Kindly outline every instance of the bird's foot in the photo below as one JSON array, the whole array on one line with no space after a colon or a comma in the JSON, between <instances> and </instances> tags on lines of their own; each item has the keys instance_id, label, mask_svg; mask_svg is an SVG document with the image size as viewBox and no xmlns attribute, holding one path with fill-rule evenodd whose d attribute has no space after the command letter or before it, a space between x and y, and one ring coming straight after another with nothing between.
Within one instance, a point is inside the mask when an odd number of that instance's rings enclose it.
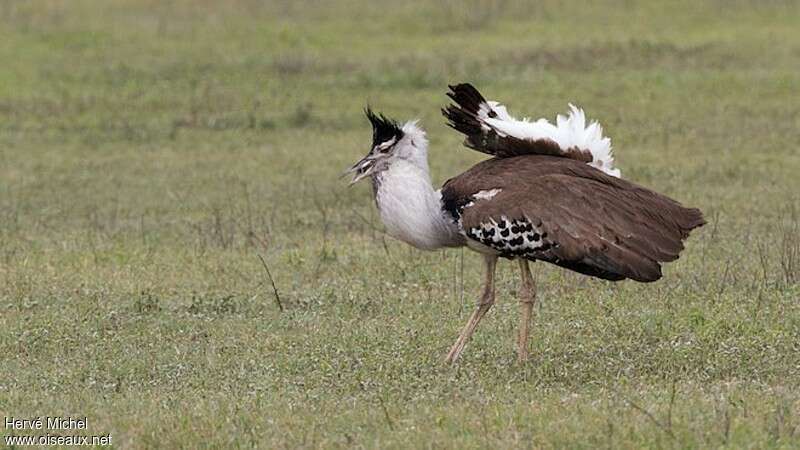
<instances>
[{"instance_id":1,"label":"bird's foot","mask_svg":"<svg viewBox=\"0 0 800 450\"><path fill-rule=\"evenodd\" d=\"M444 361L447 364L453 364L457 361L461 354L465 346L466 342L462 334L457 340L451 348L449 352Z\"/></svg>"}]
</instances>

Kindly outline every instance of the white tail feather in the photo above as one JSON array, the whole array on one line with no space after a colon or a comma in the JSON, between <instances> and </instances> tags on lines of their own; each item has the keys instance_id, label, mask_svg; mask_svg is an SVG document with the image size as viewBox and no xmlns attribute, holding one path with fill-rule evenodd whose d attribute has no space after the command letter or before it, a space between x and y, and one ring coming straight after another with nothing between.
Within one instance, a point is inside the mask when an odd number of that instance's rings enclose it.
<instances>
[{"instance_id":1,"label":"white tail feather","mask_svg":"<svg viewBox=\"0 0 800 450\"><path fill-rule=\"evenodd\" d=\"M611 142L609 138L603 136L602 126L594 120L587 127L584 111L569 103L569 111L567 116L557 115L555 126L544 118L532 121L526 118L519 120L511 116L503 105L493 101L487 101L487 105L481 105L478 115L482 122L481 126L487 129L492 128L500 134L526 140L548 139L554 141L562 149L576 148L589 151L593 159L588 164L612 176L619 177L621 173L619 169L613 167L613 161ZM489 117L488 112L490 108L497 114L494 118Z\"/></svg>"}]
</instances>

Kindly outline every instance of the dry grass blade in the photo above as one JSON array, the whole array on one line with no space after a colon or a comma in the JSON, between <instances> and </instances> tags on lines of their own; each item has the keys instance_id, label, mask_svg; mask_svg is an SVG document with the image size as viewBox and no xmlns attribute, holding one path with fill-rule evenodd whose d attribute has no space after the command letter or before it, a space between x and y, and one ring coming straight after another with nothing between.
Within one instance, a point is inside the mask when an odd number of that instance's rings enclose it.
<instances>
[{"instance_id":1,"label":"dry grass blade","mask_svg":"<svg viewBox=\"0 0 800 450\"><path fill-rule=\"evenodd\" d=\"M620 392L613 388L609 387L609 389L625 401L630 406L641 413L651 422L659 428L671 438L674 440L675 436L671 427L671 410L672 406L670 404L670 411L668 419L668 423L664 423L653 415L652 413L629 398ZM671 404L674 400L674 395L671 400Z\"/></svg>"},{"instance_id":2,"label":"dry grass blade","mask_svg":"<svg viewBox=\"0 0 800 450\"><path fill-rule=\"evenodd\" d=\"M280 312L283 312L284 310L277 288L268 266L264 258L259 254L257 256L261 262L270 283L272 287L276 304Z\"/></svg>"}]
</instances>

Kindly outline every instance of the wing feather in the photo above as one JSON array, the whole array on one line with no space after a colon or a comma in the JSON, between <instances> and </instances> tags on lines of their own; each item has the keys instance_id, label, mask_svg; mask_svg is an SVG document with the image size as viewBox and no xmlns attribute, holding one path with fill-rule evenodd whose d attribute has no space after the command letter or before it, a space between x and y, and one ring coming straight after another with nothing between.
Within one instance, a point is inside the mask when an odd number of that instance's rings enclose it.
<instances>
[{"instance_id":1,"label":"wing feather","mask_svg":"<svg viewBox=\"0 0 800 450\"><path fill-rule=\"evenodd\" d=\"M589 275L612 280L628 278L644 282L655 281L661 277L661 263L676 260L684 247L682 242L692 229L705 224L698 209L684 207L673 200L624 180L614 178L575 162L566 163L563 159L543 156L523 156L514 158L488 160L445 184L442 191L443 199L463 198L460 218L463 230L469 230L505 220L522 221L533 224L534 228L546 238L547 244L529 252L509 255L542 260ZM497 194L489 198L471 198L470 193L496 188ZM483 242L502 254L510 248L502 242L489 241Z\"/></svg>"}]
</instances>

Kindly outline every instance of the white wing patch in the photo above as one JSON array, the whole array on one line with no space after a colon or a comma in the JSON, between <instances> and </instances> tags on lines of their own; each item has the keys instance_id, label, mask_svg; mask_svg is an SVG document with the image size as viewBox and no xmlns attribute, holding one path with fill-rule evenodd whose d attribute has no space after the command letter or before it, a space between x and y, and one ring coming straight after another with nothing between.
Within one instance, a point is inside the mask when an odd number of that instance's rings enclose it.
<instances>
[{"instance_id":1,"label":"white wing patch","mask_svg":"<svg viewBox=\"0 0 800 450\"><path fill-rule=\"evenodd\" d=\"M502 189L498 188L487 190L482 190L472 195L473 199L487 200L492 198L501 192L502 192Z\"/></svg>"}]
</instances>

